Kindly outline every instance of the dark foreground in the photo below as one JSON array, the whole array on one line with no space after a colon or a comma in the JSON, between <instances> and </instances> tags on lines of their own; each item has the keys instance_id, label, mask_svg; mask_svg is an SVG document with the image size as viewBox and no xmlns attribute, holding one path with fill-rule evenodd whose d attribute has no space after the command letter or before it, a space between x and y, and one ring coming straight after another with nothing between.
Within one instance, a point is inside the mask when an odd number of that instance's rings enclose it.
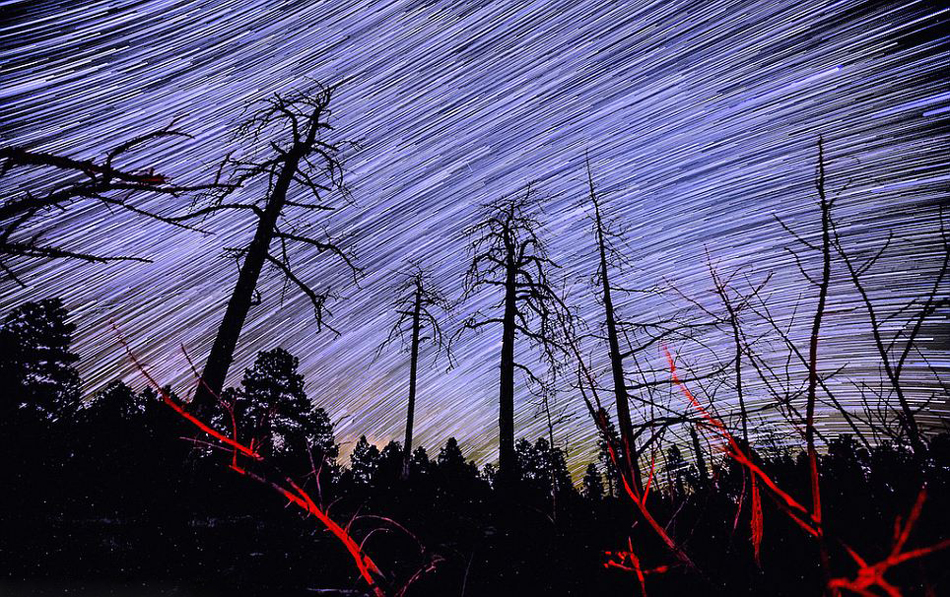
<instances>
[{"instance_id":1,"label":"dark foreground","mask_svg":"<svg viewBox=\"0 0 950 597\"><path fill-rule=\"evenodd\" d=\"M475 468L452 438L432 457L417 448L404 480L400 445L394 441L380 451L362 438L343 467L329 418L306 399L295 360L283 350L262 353L238 389L226 391L222 401L237 413L236 437L258 437L255 447L271 464L267 469L216 445L151 389L137 392L117 381L91 399L80 400L64 311L51 301L12 313L1 329L0 386L6 393L0 417L5 482L0 489L0 595L234 596L243 595L363 595L368 590L342 540L270 483L299 488L377 563L379 588L387 595L638 595L766 595L821 595L829 580L862 582L877 574L866 594L950 595L950 570L947 546L950 524L950 435L931 436L926 453L916 455L886 442L872 448L849 436L825 437L827 448L819 463L828 567L823 571L818 541L790 516L788 505L761 488L761 550L757 561L751 539L755 498L747 469L724 456L715 438L684 448L671 444L658 461L646 502L650 513L696 565L692 569L680 563L647 525L604 462L591 464L579 489L570 482L563 451L543 439L517 444L518 478L502 491L493 467ZM807 458L774 442L744 449L773 483L792 499L807 504L810 494ZM227 408L194 412L216 429L228 429Z\"/></svg>"}]
</instances>

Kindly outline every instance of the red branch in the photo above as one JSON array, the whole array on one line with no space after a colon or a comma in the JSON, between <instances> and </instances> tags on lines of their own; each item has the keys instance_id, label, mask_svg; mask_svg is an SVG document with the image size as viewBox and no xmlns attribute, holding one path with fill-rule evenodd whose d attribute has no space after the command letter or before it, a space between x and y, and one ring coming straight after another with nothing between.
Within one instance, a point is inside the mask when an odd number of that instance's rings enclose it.
<instances>
[{"instance_id":1,"label":"red branch","mask_svg":"<svg viewBox=\"0 0 950 597\"><path fill-rule=\"evenodd\" d=\"M124 348L136 367L156 389L162 397L163 401L180 415L204 432L220 442L225 444L256 460L262 460L261 456L252 448L244 445L222 434L204 423L186 411L183 406L177 403L157 382L147 371L143 365L134 355L125 339L121 335L114 322L112 326L118 337L121 344Z\"/></svg>"},{"instance_id":2,"label":"red branch","mask_svg":"<svg viewBox=\"0 0 950 597\"><path fill-rule=\"evenodd\" d=\"M604 568L616 568L635 573L639 582L642 596L646 597L647 593L646 591L645 576L652 574L661 574L669 571L669 566L663 565L649 569L643 569L641 565L640 560L633 550L632 540L628 537L628 549L614 552L605 550L604 554L608 558L604 563Z\"/></svg>"},{"instance_id":3,"label":"red branch","mask_svg":"<svg viewBox=\"0 0 950 597\"><path fill-rule=\"evenodd\" d=\"M751 537L754 549L754 555L756 562L760 564L760 550L763 533L763 519L760 492L755 477L751 476L752 496L751 531Z\"/></svg>"},{"instance_id":4,"label":"red branch","mask_svg":"<svg viewBox=\"0 0 950 597\"><path fill-rule=\"evenodd\" d=\"M377 583L376 578L382 577L382 573L370 557L366 555L348 532L317 506L308 493L289 478L285 478L286 486L268 479L238 466L235 458L229 466L235 472L269 486L307 513L315 516L333 535L337 537L351 555L360 574L376 597L385 597L385 593ZM120 334L117 327L113 322L113 327L122 345L135 365L160 394L164 402L186 420L219 442L259 462L264 458L253 449L253 445L247 446L218 432L189 413L166 392L147 371L141 362L135 357L128 344Z\"/></svg>"},{"instance_id":5,"label":"red branch","mask_svg":"<svg viewBox=\"0 0 950 597\"><path fill-rule=\"evenodd\" d=\"M946 548L950 547L950 538L931 546L907 551L902 551L911 531L918 520L926 495L926 488L922 488L905 524L901 526L899 516L895 522L895 533L893 545L887 557L875 564L870 565L853 550L845 545L848 553L857 564L859 569L854 579L843 577L830 580L829 587L834 590L846 589L861 595L875 595L869 589L877 587L890 597L901 597L901 591L886 580L883 576L890 568L910 560L922 557Z\"/></svg>"},{"instance_id":6,"label":"red branch","mask_svg":"<svg viewBox=\"0 0 950 597\"><path fill-rule=\"evenodd\" d=\"M919 516L926 498L926 488L922 488L904 526L898 518L895 522L894 542L888 557L871 566L853 549L842 541L838 540L860 569L854 579L843 577L828 580L828 587L835 594L842 589L847 589L861 595L875 596L869 589L877 587L890 597L901 597L901 591L886 580L883 575L894 566L950 547L950 539L943 540L931 546L907 551L902 550ZM802 528L817 539L822 537L821 526L815 515L809 514L806 508L777 486L741 449L739 445L722 423L707 412L678 377L673 359L668 349L664 346L673 381L696 409L728 444L727 454L749 470L752 477L753 512L752 519L752 539L758 561L762 529L761 511L756 480L760 480L770 491L777 504ZM810 520L803 520L806 515Z\"/></svg>"},{"instance_id":7,"label":"red branch","mask_svg":"<svg viewBox=\"0 0 950 597\"><path fill-rule=\"evenodd\" d=\"M821 531L818 523L804 506L776 485L772 480L744 451L722 422L708 413L678 376L673 358L667 347L663 345L663 350L667 359L673 382L717 434L727 442L727 455L747 469L752 477L753 496L752 535L754 549L758 555L762 534L761 502L757 497L759 493L757 480L770 490L770 494L779 506L803 529L814 537L821 537Z\"/></svg>"},{"instance_id":8,"label":"red branch","mask_svg":"<svg viewBox=\"0 0 950 597\"><path fill-rule=\"evenodd\" d=\"M684 551L675 542L647 509L646 502L647 493L641 496L634 486L632 486L618 460L615 448L607 433L606 412L601 411L598 423L601 427L607 440L607 449L612 462L618 471L621 471L620 477L623 483L624 489L630 499L637 507L644 519L670 550L689 568L695 569L695 565ZM647 484L647 490L652 479L652 466L651 468L651 476Z\"/></svg>"}]
</instances>

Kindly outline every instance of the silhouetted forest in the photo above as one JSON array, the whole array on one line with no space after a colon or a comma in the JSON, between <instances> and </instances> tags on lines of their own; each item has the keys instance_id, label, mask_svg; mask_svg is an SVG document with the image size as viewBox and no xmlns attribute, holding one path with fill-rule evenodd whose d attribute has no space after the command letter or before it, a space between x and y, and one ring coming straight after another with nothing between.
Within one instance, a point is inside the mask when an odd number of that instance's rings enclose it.
<instances>
[{"instance_id":1,"label":"silhouetted forest","mask_svg":"<svg viewBox=\"0 0 950 597\"><path fill-rule=\"evenodd\" d=\"M0 383L8 390L1 419L6 448L0 559L7 592L39 595L65 587L84 595L112 589L127 594L313 594L313 589L339 589L321 594L363 594L345 549L312 518L287 508L287 500L227 469L233 454L215 449L150 388L136 390L118 381L82 402L66 311L58 300L48 300L15 308L3 320ZM261 454L296 480L356 537L391 579L408 579L422 570L407 592L414 595L631 594L637 584L634 574L606 563L632 564L603 552L623 552L632 542L644 571L670 565L663 544L639 520L613 473L592 462L578 488L570 480L563 451L543 438L515 444L515 477L509 490L498 491L496 469L467 463L452 437L435 455L415 448L404 479L402 445L393 441L380 450L361 437L348 462L341 462L327 413L309 406L294 356L280 348L260 353L238 387L224 392L241 426L237 437L262 437ZM820 594L823 581L816 543L769 500L762 504L765 534L757 565L748 536L750 511L743 467L710 453L686 454L673 444L650 492L649 508L695 562L695 573L678 564L645 575L650 594ZM889 441L867 450L848 434L833 438L819 460L826 534L847 538L849 547L870 558L885 558L895 540L895 521L906 520L922 486L928 497L907 539L907 548L933 545L945 538L950 491L950 434L934 436L923 459ZM754 460L789 494L802 497L809 493L808 458L804 452L759 446ZM888 571L888 581L912 594L940 594L949 581L944 559L918 559ZM206 416L224 429L220 411ZM848 557L831 545L836 561Z\"/></svg>"},{"instance_id":2,"label":"silhouetted forest","mask_svg":"<svg viewBox=\"0 0 950 597\"><path fill-rule=\"evenodd\" d=\"M794 337L786 318L771 311L773 277L723 271L707 258L715 305L697 300L675 285L662 291L618 286L626 260L622 227L598 193L589 161L579 211L590 216L594 270L586 272L598 317L584 320L564 286L545 234L543 202L534 186L479 207L479 221L462 232L469 248L461 297L447 298L431 269L413 262L394 275L389 336L378 351L405 349L409 363L404 441L375 446L363 436L344 460L330 418L307 393L293 345L261 351L235 387L224 387L249 310L263 301L257 283L266 264L311 301L317 328L335 333L327 308L334 290L302 280L292 265L293 245L333 255L356 281L363 271L339 238L304 236L295 224L319 222L326 212L347 205L341 154L350 144L330 139L329 108L334 88L319 86L310 91L267 98L239 128L239 134L269 149L251 159L232 153L207 183L175 187L160 173L122 169L121 157L157 140L185 135L170 128L134 138L93 161L6 147L0 176L22 168L49 168L65 177L53 190L26 190L0 207L0 268L6 282L26 285L18 264L31 259L143 260L58 247L20 233L31 221L84 201L100 202L171 227L188 227L224 212L241 212L254 220L252 240L230 251L240 268L204 368L182 349L195 380L192 387L167 387L136 354L117 324L108 332L137 371L135 388L126 377L107 380L93 396L84 396L72 340L76 327L59 298L23 303L5 313L0 332L0 426L6 469L0 512L0 590L11 594L324 595L820 595L936 595L950 592L946 555L950 496L950 433L922 415L946 390L942 366L926 357L946 353L921 341L949 305L950 239L943 225L931 235L936 270L928 293L896 306L871 293L876 265L890 246L856 248L842 229L827 178L824 140L817 141L815 224L806 232L781 220L803 290L791 316L804 312L806 336ZM433 454L413 444L420 349L451 367L465 367L458 343L487 329L498 335L498 461L478 468L451 437ZM849 287L866 322L854 333L876 350L877 385L856 384L846 402L831 359L819 351L834 271ZM565 448L555 441L556 393L582 404L599 434L599 454L575 484ZM548 436L527 439L515 429L515 397L522 389L536 399ZM635 313L625 295L660 291L683 306L661 319ZM194 199L180 212L147 212L134 198L154 194ZM789 437L771 438L753 428L766 414L784 423ZM906 375L910 359L926 365L927 385ZM719 349L699 358L683 346L706 347L712 333ZM97 363L91 370L117 378L120 363ZM479 295L479 308L455 319Z\"/></svg>"}]
</instances>

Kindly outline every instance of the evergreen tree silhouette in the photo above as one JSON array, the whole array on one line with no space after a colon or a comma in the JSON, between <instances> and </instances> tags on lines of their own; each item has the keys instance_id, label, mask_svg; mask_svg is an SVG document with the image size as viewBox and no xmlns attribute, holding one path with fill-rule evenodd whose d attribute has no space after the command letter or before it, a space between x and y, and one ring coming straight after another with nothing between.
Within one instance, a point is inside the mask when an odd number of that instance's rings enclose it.
<instances>
[{"instance_id":1,"label":"evergreen tree silhouette","mask_svg":"<svg viewBox=\"0 0 950 597\"><path fill-rule=\"evenodd\" d=\"M240 388L227 390L223 397L225 403L233 403L239 438L248 441L253 440L259 452L286 472L298 475L323 471L326 479L338 455L338 447L335 442L332 423L324 410L313 406L305 393L303 376L298 372L299 360L283 348L259 352L252 367L245 370ZM218 425L225 429L231 423L219 414Z\"/></svg>"},{"instance_id":2,"label":"evergreen tree silhouette","mask_svg":"<svg viewBox=\"0 0 950 597\"><path fill-rule=\"evenodd\" d=\"M80 378L74 366L79 357L68 349L76 325L67 322L68 314L60 299L46 299L38 302L28 302L12 310L6 317L0 329L0 385L5 395L0 403L0 425L26 421L51 423L72 415L79 406L80 390Z\"/></svg>"},{"instance_id":3,"label":"evergreen tree silhouette","mask_svg":"<svg viewBox=\"0 0 950 597\"><path fill-rule=\"evenodd\" d=\"M369 443L363 434L359 439L350 457L350 470L353 478L353 482L358 486L369 486L371 483L376 470L379 464L380 452L376 446Z\"/></svg>"},{"instance_id":4,"label":"evergreen tree silhouette","mask_svg":"<svg viewBox=\"0 0 950 597\"><path fill-rule=\"evenodd\" d=\"M595 502L604 499L605 491L602 476L595 463L589 463L586 469L582 482L584 497Z\"/></svg>"}]
</instances>

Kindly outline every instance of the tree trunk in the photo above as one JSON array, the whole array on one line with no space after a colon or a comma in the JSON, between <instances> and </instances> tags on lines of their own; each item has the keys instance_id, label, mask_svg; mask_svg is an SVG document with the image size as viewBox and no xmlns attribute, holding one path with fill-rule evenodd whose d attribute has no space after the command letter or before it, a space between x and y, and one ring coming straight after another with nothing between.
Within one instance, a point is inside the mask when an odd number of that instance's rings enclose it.
<instances>
[{"instance_id":1,"label":"tree trunk","mask_svg":"<svg viewBox=\"0 0 950 597\"><path fill-rule=\"evenodd\" d=\"M199 407L215 404L222 391L229 368L233 360L237 342L251 305L255 289L273 237L277 220L285 205L287 192L298 166L300 154L291 150L287 155L264 212L259 221L254 237L249 246L239 274L238 280L230 299L202 375L202 380L195 393L194 404Z\"/></svg>"},{"instance_id":2,"label":"tree trunk","mask_svg":"<svg viewBox=\"0 0 950 597\"><path fill-rule=\"evenodd\" d=\"M807 393L805 439L810 468L811 488L813 500L813 514L817 523L821 523L821 506L817 466L817 454L814 442L814 415L818 377L818 348L821 324L826 304L831 272L830 209L824 190L824 167L821 141L819 141L819 172L817 185L819 194L822 219L822 254L823 260L822 275L819 285L818 303L811 331L809 347L809 364Z\"/></svg>"},{"instance_id":3,"label":"tree trunk","mask_svg":"<svg viewBox=\"0 0 950 597\"><path fill-rule=\"evenodd\" d=\"M417 365L419 350L419 341L421 324L420 320L421 308L421 288L417 287L414 305L410 366L410 374L407 417L404 448L404 463L402 476L404 480L408 478L409 472L409 466L411 458L415 400L416 394Z\"/></svg>"},{"instance_id":4,"label":"tree trunk","mask_svg":"<svg viewBox=\"0 0 950 597\"><path fill-rule=\"evenodd\" d=\"M515 481L516 461L514 446L514 358L515 320L517 305L516 282L517 270L513 248L509 250L505 287L506 291L505 295L500 373L499 410L499 469L498 476L503 486L509 486Z\"/></svg>"},{"instance_id":5,"label":"tree trunk","mask_svg":"<svg viewBox=\"0 0 950 597\"><path fill-rule=\"evenodd\" d=\"M742 371L741 364L742 348L738 318L738 316L727 297L725 287L722 287L722 294L723 301L727 309L730 319L733 335L735 355L735 370L736 390L740 412L743 446L747 451L750 447L748 435L748 416L745 404L742 380Z\"/></svg>"},{"instance_id":6,"label":"tree trunk","mask_svg":"<svg viewBox=\"0 0 950 597\"><path fill-rule=\"evenodd\" d=\"M697 469L699 477L699 481L703 487L706 487L708 483L708 474L703 451L700 444L698 435L694 426L690 426L690 435L692 442Z\"/></svg>"},{"instance_id":7,"label":"tree trunk","mask_svg":"<svg viewBox=\"0 0 950 597\"><path fill-rule=\"evenodd\" d=\"M605 309L612 377L617 408L618 419L623 447L623 459L629 469L629 474L636 491L641 494L643 489L640 470L630 414L628 397L625 384L622 356L620 352L618 336L608 274L605 243L600 212L595 200L595 210L603 291L603 297ZM593 185L591 181L591 195L593 200Z\"/></svg>"},{"instance_id":8,"label":"tree trunk","mask_svg":"<svg viewBox=\"0 0 950 597\"><path fill-rule=\"evenodd\" d=\"M817 188L819 194L822 217L822 254L823 260L822 275L819 285L818 303L812 327L809 346L809 364L807 393L805 437L809 467L812 502L812 515L819 533L818 539L821 565L826 579L830 579L829 556L823 534L822 513L817 454L814 442L814 415L818 377L818 347L821 323L823 318L831 276L831 241L830 237L831 217L831 206L826 196L824 186L824 162L822 141L819 137L819 156Z\"/></svg>"}]
</instances>

